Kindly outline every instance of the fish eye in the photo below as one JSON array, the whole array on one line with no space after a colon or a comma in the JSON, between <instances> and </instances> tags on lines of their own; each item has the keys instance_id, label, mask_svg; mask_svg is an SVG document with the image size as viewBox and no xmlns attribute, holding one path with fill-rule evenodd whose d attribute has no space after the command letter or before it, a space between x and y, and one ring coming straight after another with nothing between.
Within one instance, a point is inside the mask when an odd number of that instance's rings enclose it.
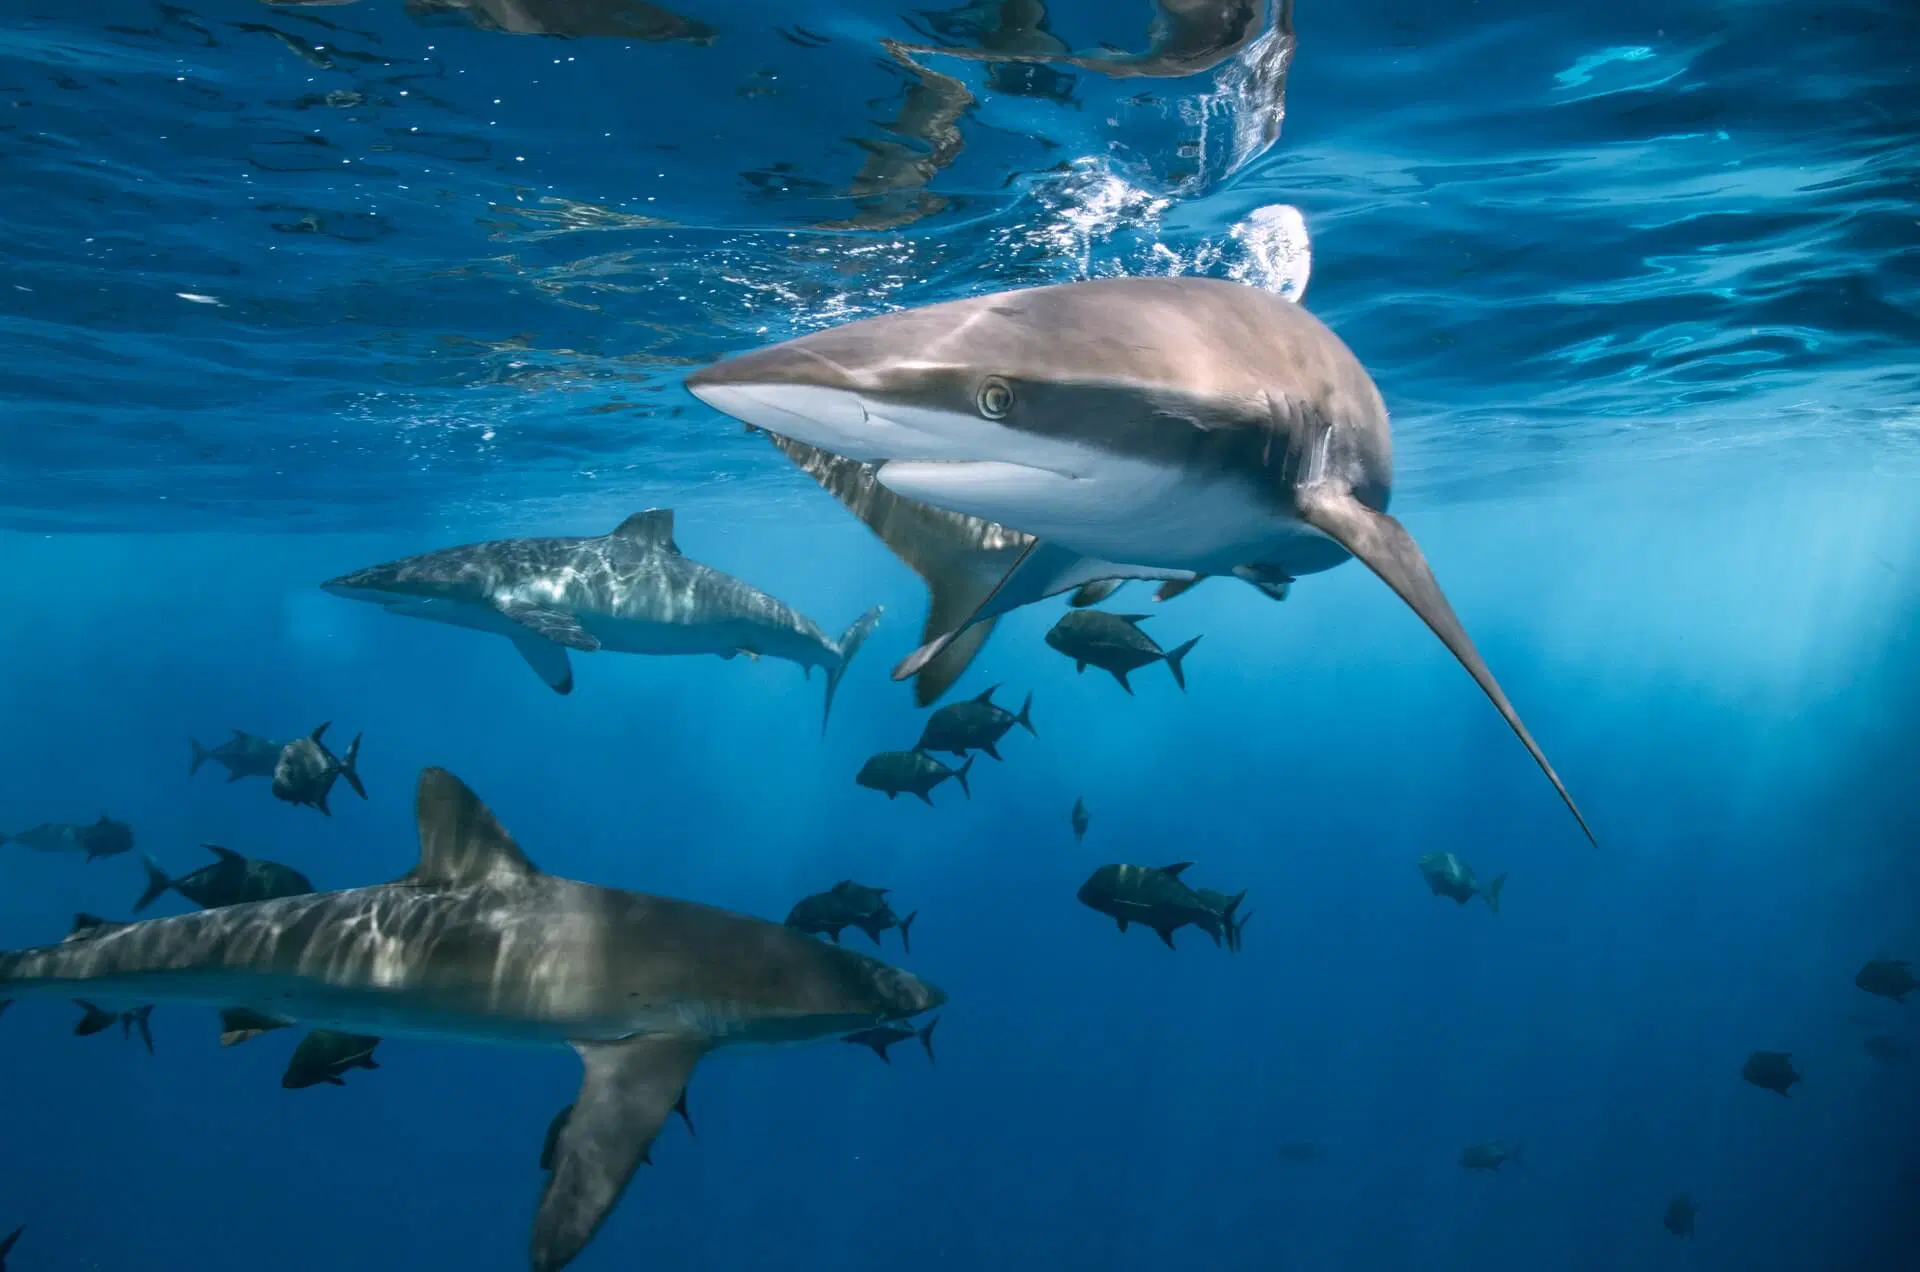
<instances>
[{"instance_id":1,"label":"fish eye","mask_svg":"<svg viewBox=\"0 0 1920 1272\"><path fill-rule=\"evenodd\" d=\"M1014 403L1014 393L1012 387L1004 380L998 377L988 377L981 385L976 396L977 409L982 416L990 420L1001 420L1010 413Z\"/></svg>"}]
</instances>

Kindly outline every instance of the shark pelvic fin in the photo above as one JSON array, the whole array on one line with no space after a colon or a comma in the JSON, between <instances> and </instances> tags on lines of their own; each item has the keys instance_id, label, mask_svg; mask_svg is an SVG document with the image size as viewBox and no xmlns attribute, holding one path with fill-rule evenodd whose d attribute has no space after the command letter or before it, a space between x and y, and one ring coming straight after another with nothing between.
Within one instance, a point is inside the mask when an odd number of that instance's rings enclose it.
<instances>
[{"instance_id":1,"label":"shark pelvic fin","mask_svg":"<svg viewBox=\"0 0 1920 1272\"><path fill-rule=\"evenodd\" d=\"M600 641L585 630L574 615L562 609L516 602L501 602L496 605L500 613L530 633L559 645L591 653L600 648Z\"/></svg>"},{"instance_id":2,"label":"shark pelvic fin","mask_svg":"<svg viewBox=\"0 0 1920 1272\"><path fill-rule=\"evenodd\" d=\"M576 1042L586 1070L575 1104L559 1125L549 1154L542 1154L551 1171L537 1207L532 1237L532 1272L558 1272L584 1248L619 1198L666 1119L680 1103L689 1077L705 1048L698 1039L668 1036L647 1036L616 1042Z\"/></svg>"},{"instance_id":3,"label":"shark pelvic fin","mask_svg":"<svg viewBox=\"0 0 1920 1272\"><path fill-rule=\"evenodd\" d=\"M631 515L612 531L610 537L619 537L657 546L675 555L682 555L674 539L675 518L672 509L652 508Z\"/></svg>"},{"instance_id":4,"label":"shark pelvic fin","mask_svg":"<svg viewBox=\"0 0 1920 1272\"><path fill-rule=\"evenodd\" d=\"M570 694L574 686L574 680L566 648L527 632L511 637L513 645L536 675L553 690L562 695Z\"/></svg>"},{"instance_id":5,"label":"shark pelvic fin","mask_svg":"<svg viewBox=\"0 0 1920 1272\"><path fill-rule=\"evenodd\" d=\"M917 649L893 669L895 681L918 674L972 626L996 618L1015 609L1056 594L1112 579L1187 577L1187 571L1169 571L1124 565L1083 556L1069 549L1040 540L1030 541L999 581L959 623Z\"/></svg>"},{"instance_id":6,"label":"shark pelvic fin","mask_svg":"<svg viewBox=\"0 0 1920 1272\"><path fill-rule=\"evenodd\" d=\"M421 853L417 867L396 882L424 886L450 887L486 884L503 887L523 881L539 872L480 799L454 775L438 767L423 770L417 786L416 811Z\"/></svg>"},{"instance_id":7,"label":"shark pelvic fin","mask_svg":"<svg viewBox=\"0 0 1920 1272\"><path fill-rule=\"evenodd\" d=\"M1344 488L1322 484L1301 487L1295 495L1300 518L1353 554L1400 596L1443 642L1482 689L1554 787L1588 839L1597 846L1596 838L1560 778L1517 714L1446 599L1414 539L1395 518L1367 507Z\"/></svg>"},{"instance_id":8,"label":"shark pelvic fin","mask_svg":"<svg viewBox=\"0 0 1920 1272\"><path fill-rule=\"evenodd\" d=\"M1068 601L1071 608L1084 608L1095 605L1111 596L1124 584L1125 580L1110 578L1096 581L1082 585Z\"/></svg>"}]
</instances>

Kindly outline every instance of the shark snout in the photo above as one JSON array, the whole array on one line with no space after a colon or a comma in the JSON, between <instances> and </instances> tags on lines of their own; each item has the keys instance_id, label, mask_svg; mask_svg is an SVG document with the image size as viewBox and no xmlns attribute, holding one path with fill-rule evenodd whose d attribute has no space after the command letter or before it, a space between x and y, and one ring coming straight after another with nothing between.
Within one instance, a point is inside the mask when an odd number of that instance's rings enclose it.
<instances>
[{"instance_id":1,"label":"shark snout","mask_svg":"<svg viewBox=\"0 0 1920 1272\"><path fill-rule=\"evenodd\" d=\"M892 1018L907 1018L938 1008L948 1002L948 995L936 985L896 968L889 968L881 981L880 988Z\"/></svg>"}]
</instances>

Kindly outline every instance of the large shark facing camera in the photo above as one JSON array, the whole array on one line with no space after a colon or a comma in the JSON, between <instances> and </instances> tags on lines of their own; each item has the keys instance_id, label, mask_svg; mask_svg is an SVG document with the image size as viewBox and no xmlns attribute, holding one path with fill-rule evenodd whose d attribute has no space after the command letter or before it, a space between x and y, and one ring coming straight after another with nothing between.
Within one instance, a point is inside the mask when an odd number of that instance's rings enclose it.
<instances>
[{"instance_id":1,"label":"large shark facing camera","mask_svg":"<svg viewBox=\"0 0 1920 1272\"><path fill-rule=\"evenodd\" d=\"M1386 512L1392 481L1391 437L1384 402L1364 368L1336 334L1300 306L1251 286L1211 278L1103 279L1004 292L861 319L721 361L688 377L687 389L708 405L773 434L876 468L876 481L897 496L1031 535L1005 573L962 623L926 643L894 670L897 679L917 674L971 626L1051 595L1112 579L1161 578L1174 589L1209 576L1232 576L1279 597L1294 580L1358 557L1412 608L1474 677L1592 839L1578 808L1473 645L1406 529Z\"/></svg>"},{"instance_id":2,"label":"large shark facing camera","mask_svg":"<svg viewBox=\"0 0 1920 1272\"><path fill-rule=\"evenodd\" d=\"M180 1003L244 1010L249 1018L380 1037L411 1036L483 1043L574 1048L586 1069L572 1113L551 1146L550 1173L534 1214L532 1272L557 1272L584 1248L622 1193L705 1054L725 1045L800 1043L907 1019L944 1004L945 993L900 969L776 923L698 904L567 880L539 871L471 790L444 769L426 769L417 789L418 863L392 884L237 904L170 918L84 927L60 944L0 954L0 1007L13 997L76 997L112 1004Z\"/></svg>"},{"instance_id":3,"label":"large shark facing camera","mask_svg":"<svg viewBox=\"0 0 1920 1272\"><path fill-rule=\"evenodd\" d=\"M634 514L605 536L499 540L447 548L363 569L322 584L331 594L377 604L394 613L507 636L541 680L563 695L574 688L568 650L664 655L768 656L794 662L807 671L826 669L824 727L844 671L880 617L879 606L862 615L835 641L810 619L747 583L686 557L675 542L673 511L655 508Z\"/></svg>"}]
</instances>

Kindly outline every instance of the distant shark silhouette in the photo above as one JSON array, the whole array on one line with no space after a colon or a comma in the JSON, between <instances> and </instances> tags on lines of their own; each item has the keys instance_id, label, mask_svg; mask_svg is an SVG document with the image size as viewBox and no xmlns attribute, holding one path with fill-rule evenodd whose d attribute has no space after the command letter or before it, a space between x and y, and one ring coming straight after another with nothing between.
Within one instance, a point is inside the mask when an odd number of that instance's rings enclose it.
<instances>
[{"instance_id":1,"label":"distant shark silhouette","mask_svg":"<svg viewBox=\"0 0 1920 1272\"><path fill-rule=\"evenodd\" d=\"M343 1033L575 1048L585 1065L584 1082L554 1149L533 1225L533 1272L556 1272L583 1249L617 1200L706 1052L729 1044L806 1042L909 1018L942 1005L945 993L899 969L775 923L685 901L599 887L541 874L473 792L447 771L429 768L419 778L416 806L421 850L417 866L392 884L246 903L179 916L78 931L59 945L0 954L0 995L208 1005L251 1023L293 1022Z\"/></svg>"},{"instance_id":2,"label":"distant shark silhouette","mask_svg":"<svg viewBox=\"0 0 1920 1272\"><path fill-rule=\"evenodd\" d=\"M325 582L324 591L377 604L394 613L507 636L539 677L559 694L570 694L574 683L567 650L666 655L768 656L826 670L824 727L845 669L879 619L880 607L869 609L835 641L793 608L735 578L685 557L675 542L672 510L650 509L631 516L607 536L506 539L447 548L363 569Z\"/></svg>"}]
</instances>

